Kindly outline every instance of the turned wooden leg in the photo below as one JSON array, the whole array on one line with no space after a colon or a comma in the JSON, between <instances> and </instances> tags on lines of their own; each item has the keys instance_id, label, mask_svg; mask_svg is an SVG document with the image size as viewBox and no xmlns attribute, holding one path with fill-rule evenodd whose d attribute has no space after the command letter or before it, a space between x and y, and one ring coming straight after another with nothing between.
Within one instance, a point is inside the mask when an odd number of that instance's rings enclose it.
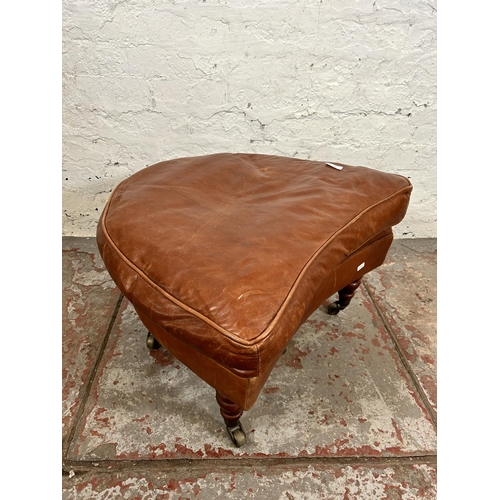
<instances>
[{"instance_id":1,"label":"turned wooden leg","mask_svg":"<svg viewBox=\"0 0 500 500\"><path fill-rule=\"evenodd\" d=\"M339 311L344 309L348 306L355 294L356 289L360 286L361 282L361 278L353 282L340 290L339 292L339 299L333 303L329 304L327 310L328 314L336 315Z\"/></svg>"},{"instance_id":2,"label":"turned wooden leg","mask_svg":"<svg viewBox=\"0 0 500 500\"><path fill-rule=\"evenodd\" d=\"M216 392L216 399L219 405L221 415L223 418L232 441L237 447L241 447L246 441L246 436L239 420L244 411L240 407L218 392Z\"/></svg>"}]
</instances>

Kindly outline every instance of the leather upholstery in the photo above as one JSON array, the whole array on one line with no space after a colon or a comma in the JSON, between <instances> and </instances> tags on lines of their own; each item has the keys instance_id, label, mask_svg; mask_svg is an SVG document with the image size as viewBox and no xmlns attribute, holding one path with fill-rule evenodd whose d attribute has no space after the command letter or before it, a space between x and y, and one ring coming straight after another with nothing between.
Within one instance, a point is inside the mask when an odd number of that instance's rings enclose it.
<instances>
[{"instance_id":1,"label":"leather upholstery","mask_svg":"<svg viewBox=\"0 0 500 500\"><path fill-rule=\"evenodd\" d=\"M154 336L198 374L229 397L228 382L213 381L199 364L214 365L209 373L231 374L246 387L246 394L234 401L246 409L252 404L279 356L297 329L320 304L334 293L382 263L392 240L392 227L402 220L406 212L412 187L405 177L362 167L344 166L340 171L322 162L253 154L218 154L162 162L135 173L118 185L112 194L99 221L97 235L100 252L110 274Z\"/></svg>"}]
</instances>

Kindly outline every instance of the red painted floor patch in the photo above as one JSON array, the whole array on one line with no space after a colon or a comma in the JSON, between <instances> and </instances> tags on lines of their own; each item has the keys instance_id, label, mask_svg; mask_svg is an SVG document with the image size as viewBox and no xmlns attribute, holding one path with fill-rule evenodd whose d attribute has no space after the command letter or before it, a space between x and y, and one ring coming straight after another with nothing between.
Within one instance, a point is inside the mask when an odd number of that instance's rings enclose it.
<instances>
[{"instance_id":1,"label":"red painted floor patch","mask_svg":"<svg viewBox=\"0 0 500 500\"><path fill-rule=\"evenodd\" d=\"M298 331L279 360L257 402L241 419L247 434L247 444L239 450L230 443L215 398L215 392L164 350L148 351L145 330L132 307L124 300L105 346L106 331L119 295L96 254L95 243L70 237L63 256L63 436L72 436L64 467L72 476L63 476L63 499L180 498L210 499L219 496L226 498L291 499L436 499L436 431L423 397L435 408L436 367L435 344L435 241L396 241L385 265L369 274L349 307L337 316L328 316L323 304ZM248 466L230 469L238 457L269 461L259 469ZM82 393L101 347L105 348L87 398ZM172 468L172 459L189 459L189 468ZM348 465L358 458L371 461L368 465ZM283 459L297 458L298 465L291 467ZM149 468L141 472L141 465L141 460L150 461ZM392 465L376 464L388 457ZM335 457L335 465L323 463ZM75 421L78 409L82 410L79 420ZM91 469L80 473L78 466Z\"/></svg>"},{"instance_id":2,"label":"red painted floor patch","mask_svg":"<svg viewBox=\"0 0 500 500\"><path fill-rule=\"evenodd\" d=\"M297 333L278 362L255 406L243 415L242 422L248 436L247 444L241 449L234 448L228 438L216 403L214 390L165 352L149 351L146 346L146 332L131 305L124 301L111 336L82 421L70 450L69 458L87 460L200 458L334 456L402 456L433 453L435 449L435 431L432 423L415 394L381 321L364 290L360 289L350 307L337 316L328 316L322 308L316 311Z\"/></svg>"},{"instance_id":3,"label":"red painted floor patch","mask_svg":"<svg viewBox=\"0 0 500 500\"><path fill-rule=\"evenodd\" d=\"M80 401L80 392L88 377L90 371L96 360L97 355L119 297L119 292L109 276L97 252L97 246L87 244L85 250L81 251L77 246L71 246L62 253L63 285L62 295L63 303L62 320L63 332L62 355L62 412L63 436L66 435L71 425Z\"/></svg>"},{"instance_id":4,"label":"red painted floor patch","mask_svg":"<svg viewBox=\"0 0 500 500\"><path fill-rule=\"evenodd\" d=\"M272 500L279 499L288 500L299 499L318 500L322 499L341 500L380 500L384 499L427 500L436 500L436 466L424 464L381 466L270 466L263 469L253 469L216 471L208 463L206 471L181 470L167 472L163 470L128 472L93 473L63 479L63 500L81 500L96 499L119 500L124 498L137 499L184 499L211 500L215 498Z\"/></svg>"},{"instance_id":5,"label":"red painted floor patch","mask_svg":"<svg viewBox=\"0 0 500 500\"><path fill-rule=\"evenodd\" d=\"M394 242L384 264L367 275L364 281L397 339L402 352L418 380L433 408L437 411L437 382L436 378L437 338L436 326L437 308L437 247L436 240L403 240Z\"/></svg>"}]
</instances>

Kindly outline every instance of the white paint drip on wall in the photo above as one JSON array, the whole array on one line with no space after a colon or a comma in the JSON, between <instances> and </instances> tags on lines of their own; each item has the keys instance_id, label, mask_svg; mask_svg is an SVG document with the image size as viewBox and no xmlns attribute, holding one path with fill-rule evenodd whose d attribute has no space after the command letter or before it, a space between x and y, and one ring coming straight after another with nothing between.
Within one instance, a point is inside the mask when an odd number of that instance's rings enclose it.
<instances>
[{"instance_id":1,"label":"white paint drip on wall","mask_svg":"<svg viewBox=\"0 0 500 500\"><path fill-rule=\"evenodd\" d=\"M63 3L63 235L93 236L98 219L113 187L132 173L157 162L180 157L225 152L253 152L367 166L408 176L415 187L406 220L395 229L396 237L436 237L436 1L402 0L346 0L331 2L319 0L255 0L184 0L158 1L69 0Z\"/></svg>"}]
</instances>

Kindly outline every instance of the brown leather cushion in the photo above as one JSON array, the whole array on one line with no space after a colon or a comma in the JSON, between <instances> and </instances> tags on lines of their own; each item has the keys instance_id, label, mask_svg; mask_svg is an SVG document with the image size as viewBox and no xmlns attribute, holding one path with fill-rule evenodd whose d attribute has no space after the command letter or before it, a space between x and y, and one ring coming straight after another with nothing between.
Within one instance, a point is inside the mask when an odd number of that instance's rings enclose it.
<instances>
[{"instance_id":1,"label":"brown leather cushion","mask_svg":"<svg viewBox=\"0 0 500 500\"><path fill-rule=\"evenodd\" d=\"M139 171L121 183L114 191L99 221L98 241L102 256L111 275L139 312L180 340L242 376L255 376L266 370L303 320L317 291L333 269L369 242L392 235L391 228L404 218L412 186L405 177L362 167L344 166L340 171L322 162L253 154L218 154L163 162ZM325 293L334 293L335 275L325 287ZM370 269L359 269L359 277ZM382 263L375 259L371 268ZM363 262L353 262L357 268Z\"/></svg>"}]
</instances>

